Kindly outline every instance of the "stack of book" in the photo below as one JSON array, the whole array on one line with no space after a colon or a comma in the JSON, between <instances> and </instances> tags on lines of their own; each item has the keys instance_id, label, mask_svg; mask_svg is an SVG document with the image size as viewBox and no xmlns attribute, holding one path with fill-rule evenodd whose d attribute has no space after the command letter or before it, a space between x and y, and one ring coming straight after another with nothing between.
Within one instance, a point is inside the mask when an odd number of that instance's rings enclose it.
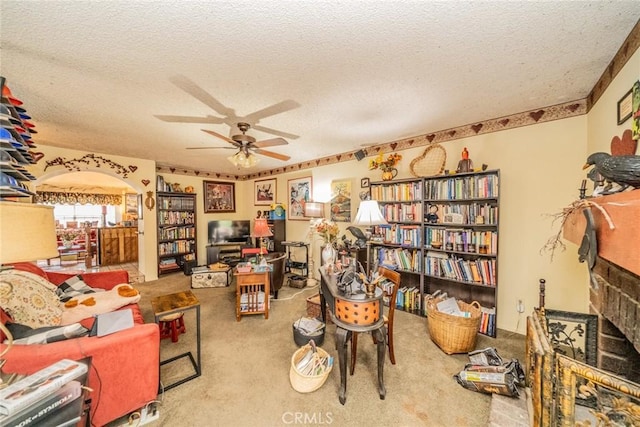
<instances>
[{"instance_id":1,"label":"stack of book","mask_svg":"<svg viewBox=\"0 0 640 427\"><path fill-rule=\"evenodd\" d=\"M81 362L63 359L0 390L0 426L21 426L44 425L69 426L78 424L82 417L84 399L82 389L88 369L87 365Z\"/></svg>"}]
</instances>

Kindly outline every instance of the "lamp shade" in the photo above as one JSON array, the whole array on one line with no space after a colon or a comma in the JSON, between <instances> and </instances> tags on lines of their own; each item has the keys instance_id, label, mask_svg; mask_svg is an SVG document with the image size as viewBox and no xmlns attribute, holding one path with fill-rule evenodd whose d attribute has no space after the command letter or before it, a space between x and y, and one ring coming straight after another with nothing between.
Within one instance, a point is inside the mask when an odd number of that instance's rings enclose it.
<instances>
[{"instance_id":1,"label":"lamp shade","mask_svg":"<svg viewBox=\"0 0 640 427\"><path fill-rule=\"evenodd\" d=\"M271 231L265 218L256 218L255 220L253 232L253 237L257 237L259 238L273 236Z\"/></svg>"},{"instance_id":2,"label":"lamp shade","mask_svg":"<svg viewBox=\"0 0 640 427\"><path fill-rule=\"evenodd\" d=\"M25 203L0 202L0 264L30 261L53 258L58 256L56 232L53 210L53 206L48 206Z\"/></svg>"},{"instance_id":3,"label":"lamp shade","mask_svg":"<svg viewBox=\"0 0 640 427\"><path fill-rule=\"evenodd\" d=\"M304 208L304 216L310 218L322 218L324 215L324 203L318 202L306 202Z\"/></svg>"},{"instance_id":4,"label":"lamp shade","mask_svg":"<svg viewBox=\"0 0 640 427\"><path fill-rule=\"evenodd\" d=\"M377 225L388 224L381 212L378 202L374 200L365 200L361 201L356 217L353 224L367 226Z\"/></svg>"}]
</instances>

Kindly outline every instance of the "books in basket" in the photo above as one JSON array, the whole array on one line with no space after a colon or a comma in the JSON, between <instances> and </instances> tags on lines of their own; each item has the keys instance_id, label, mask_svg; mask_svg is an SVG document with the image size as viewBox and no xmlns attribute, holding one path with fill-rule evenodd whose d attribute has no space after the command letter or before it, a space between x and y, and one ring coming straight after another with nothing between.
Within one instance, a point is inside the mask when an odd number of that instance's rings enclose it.
<instances>
[{"instance_id":1,"label":"books in basket","mask_svg":"<svg viewBox=\"0 0 640 427\"><path fill-rule=\"evenodd\" d=\"M73 380L67 383L60 388L43 397L25 408L11 415L0 415L0 425L8 427L21 427L33 425L46 421L49 422L51 416L72 403L82 395L82 384L78 381ZM80 414L82 410L81 404L77 412L76 416Z\"/></svg>"},{"instance_id":2,"label":"books in basket","mask_svg":"<svg viewBox=\"0 0 640 427\"><path fill-rule=\"evenodd\" d=\"M54 364L20 380L4 389L0 390L0 415L11 415L25 408L44 397L62 388L62 386L86 373L88 369L87 365L81 362L66 359L62 359Z\"/></svg>"}]
</instances>

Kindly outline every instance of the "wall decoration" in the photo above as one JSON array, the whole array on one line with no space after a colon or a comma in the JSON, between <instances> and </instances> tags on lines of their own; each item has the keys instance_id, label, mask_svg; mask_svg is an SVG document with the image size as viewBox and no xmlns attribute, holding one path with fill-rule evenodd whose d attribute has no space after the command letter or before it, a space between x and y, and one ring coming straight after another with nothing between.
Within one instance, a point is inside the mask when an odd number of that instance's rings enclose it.
<instances>
[{"instance_id":1,"label":"wall decoration","mask_svg":"<svg viewBox=\"0 0 640 427\"><path fill-rule=\"evenodd\" d=\"M153 197L153 192L151 191L146 192L147 196L145 200L145 206L150 210L152 210L153 209L155 205L155 201Z\"/></svg>"},{"instance_id":2,"label":"wall decoration","mask_svg":"<svg viewBox=\"0 0 640 427\"><path fill-rule=\"evenodd\" d=\"M621 125L632 116L632 99L633 87L617 102L617 124Z\"/></svg>"},{"instance_id":3,"label":"wall decoration","mask_svg":"<svg viewBox=\"0 0 640 427\"><path fill-rule=\"evenodd\" d=\"M277 195L277 181L276 177L271 179L257 180L254 185L254 205L270 205L276 201Z\"/></svg>"},{"instance_id":4,"label":"wall decoration","mask_svg":"<svg viewBox=\"0 0 640 427\"><path fill-rule=\"evenodd\" d=\"M125 208L126 220L129 221L133 220L137 220L138 216L138 198L137 194L125 194Z\"/></svg>"},{"instance_id":5,"label":"wall decoration","mask_svg":"<svg viewBox=\"0 0 640 427\"><path fill-rule=\"evenodd\" d=\"M331 220L338 222L351 222L351 180L336 180L331 182L331 202L330 204Z\"/></svg>"},{"instance_id":6,"label":"wall decoration","mask_svg":"<svg viewBox=\"0 0 640 427\"><path fill-rule=\"evenodd\" d=\"M235 184L228 182L207 181L203 181L204 189L204 213L230 212L235 212Z\"/></svg>"},{"instance_id":7,"label":"wall decoration","mask_svg":"<svg viewBox=\"0 0 640 427\"><path fill-rule=\"evenodd\" d=\"M34 202L38 203L53 204L63 204L70 205L81 204L110 205L118 206L122 204L122 196L115 194L99 194L89 193L67 192L59 192L37 191Z\"/></svg>"},{"instance_id":8,"label":"wall decoration","mask_svg":"<svg viewBox=\"0 0 640 427\"><path fill-rule=\"evenodd\" d=\"M312 177L305 177L289 180L288 181L287 191L289 195L289 201L288 220L304 220L308 219L304 215L304 207L307 202L312 200Z\"/></svg>"},{"instance_id":9,"label":"wall decoration","mask_svg":"<svg viewBox=\"0 0 640 427\"><path fill-rule=\"evenodd\" d=\"M46 162L45 171L49 167L59 165L64 167L70 171L80 171L93 164L94 167L99 168L103 165L107 166L117 174L122 175L123 178L127 178L129 173L134 171L138 168L134 166L125 167L111 160L101 156L90 153L83 156L77 159L67 159L60 157L54 159Z\"/></svg>"},{"instance_id":10,"label":"wall decoration","mask_svg":"<svg viewBox=\"0 0 640 427\"><path fill-rule=\"evenodd\" d=\"M368 188L370 185L370 179L368 178L361 178L361 184L360 182L361 188Z\"/></svg>"},{"instance_id":11,"label":"wall decoration","mask_svg":"<svg viewBox=\"0 0 640 427\"><path fill-rule=\"evenodd\" d=\"M148 186L148 185L150 182L150 180L146 179L142 179L141 182L142 182L144 186Z\"/></svg>"}]
</instances>

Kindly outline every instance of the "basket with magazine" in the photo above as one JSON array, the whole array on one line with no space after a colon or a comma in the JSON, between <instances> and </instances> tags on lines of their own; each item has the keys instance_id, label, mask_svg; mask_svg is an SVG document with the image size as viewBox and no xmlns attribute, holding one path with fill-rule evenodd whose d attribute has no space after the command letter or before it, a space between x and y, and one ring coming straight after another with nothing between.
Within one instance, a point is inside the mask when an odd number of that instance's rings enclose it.
<instances>
[{"instance_id":1,"label":"basket with magazine","mask_svg":"<svg viewBox=\"0 0 640 427\"><path fill-rule=\"evenodd\" d=\"M466 353L475 349L481 318L481 312L480 305L476 300L469 304L463 301L456 301L455 298L447 298L437 297L428 299L427 306L428 328L430 337L435 344L443 351L447 354Z\"/></svg>"},{"instance_id":2,"label":"basket with magazine","mask_svg":"<svg viewBox=\"0 0 640 427\"><path fill-rule=\"evenodd\" d=\"M321 348L316 346L312 339L308 344L302 347L295 352L291 358L290 377L290 381L293 389L301 393L307 393L312 392L320 388L326 381L333 367L333 357Z\"/></svg>"}]
</instances>

